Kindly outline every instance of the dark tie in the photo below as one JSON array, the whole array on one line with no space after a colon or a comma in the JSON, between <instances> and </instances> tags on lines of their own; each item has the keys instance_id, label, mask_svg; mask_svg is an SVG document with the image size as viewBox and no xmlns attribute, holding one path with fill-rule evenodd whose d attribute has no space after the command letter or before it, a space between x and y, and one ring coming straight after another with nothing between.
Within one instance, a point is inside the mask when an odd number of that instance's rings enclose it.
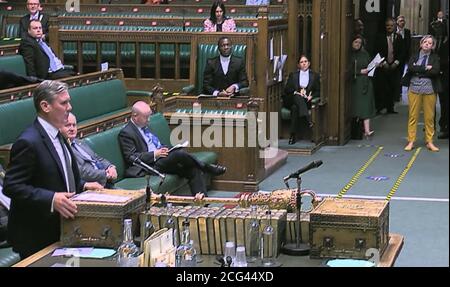
<instances>
[{"instance_id":1,"label":"dark tie","mask_svg":"<svg viewBox=\"0 0 450 287\"><path fill-rule=\"evenodd\" d=\"M67 173L67 177L69 189L68 192L76 192L76 188L74 176L68 153L66 148L65 141L60 133L58 133L58 138L61 145L64 156L64 162L66 169Z\"/></svg>"},{"instance_id":2,"label":"dark tie","mask_svg":"<svg viewBox=\"0 0 450 287\"><path fill-rule=\"evenodd\" d=\"M421 63L421 66L426 66L427 62L428 55L424 55Z\"/></svg>"}]
</instances>

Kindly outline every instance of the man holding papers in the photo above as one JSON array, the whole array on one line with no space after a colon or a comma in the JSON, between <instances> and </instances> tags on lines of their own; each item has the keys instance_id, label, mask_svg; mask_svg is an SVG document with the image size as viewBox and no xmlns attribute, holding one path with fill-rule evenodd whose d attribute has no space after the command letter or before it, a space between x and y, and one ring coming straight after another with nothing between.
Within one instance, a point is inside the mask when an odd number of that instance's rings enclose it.
<instances>
[{"instance_id":1,"label":"man holding papers","mask_svg":"<svg viewBox=\"0 0 450 287\"><path fill-rule=\"evenodd\" d=\"M214 176L219 176L226 172L226 167L212 164L206 164L200 161L180 147L175 149L169 150L166 146L162 145L158 137L151 132L148 127L149 119L152 113L151 109L147 103L140 101L134 104L132 108L132 113L130 122L123 128L119 134L119 141L126 166L125 177L142 177L146 175L145 169L135 165L139 160L163 173L174 174L188 179L192 195L203 192L206 196L207 189L203 174L205 172L209 173Z\"/></svg>"},{"instance_id":2,"label":"man holding papers","mask_svg":"<svg viewBox=\"0 0 450 287\"><path fill-rule=\"evenodd\" d=\"M405 52L403 39L395 31L395 22L392 18L388 18L385 23L385 33L380 34L377 39L375 53L379 53L385 60L377 70L375 74L376 80L376 99L375 97L377 113L381 113L382 109L386 109L387 114L398 114L394 109L394 102L397 97L396 95L399 90L400 83L398 75L400 72L400 63L404 58L403 53Z\"/></svg>"}]
</instances>

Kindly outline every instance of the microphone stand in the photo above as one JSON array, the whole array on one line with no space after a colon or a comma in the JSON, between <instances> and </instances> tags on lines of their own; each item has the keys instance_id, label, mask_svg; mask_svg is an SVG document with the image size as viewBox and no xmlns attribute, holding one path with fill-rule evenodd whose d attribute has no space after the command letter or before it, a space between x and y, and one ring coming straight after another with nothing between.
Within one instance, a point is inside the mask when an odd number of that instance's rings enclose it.
<instances>
[{"instance_id":1,"label":"microphone stand","mask_svg":"<svg viewBox=\"0 0 450 287\"><path fill-rule=\"evenodd\" d=\"M148 216L145 216L146 219L144 223L140 237L141 237L141 246L140 244L141 251L144 251L144 243L147 238L155 232L155 227ZM152 174L151 170L144 169L147 174L146 175L146 183L147 181L146 190L146 199L145 210L144 214L148 213L152 204L151 205L151 200L153 192L150 184L151 174ZM165 178L166 177L160 177L160 182L158 186L158 190L159 189L163 182Z\"/></svg>"},{"instance_id":2,"label":"microphone stand","mask_svg":"<svg viewBox=\"0 0 450 287\"><path fill-rule=\"evenodd\" d=\"M304 256L310 254L310 248L309 243L303 243L302 237L301 218L301 207L302 203L301 188L301 184L302 180L300 175L298 175L297 180L296 208L296 220L297 224L296 233L296 243L292 243L286 244L281 248L281 253L293 256ZM285 179L285 184L289 190L288 179Z\"/></svg>"}]
</instances>

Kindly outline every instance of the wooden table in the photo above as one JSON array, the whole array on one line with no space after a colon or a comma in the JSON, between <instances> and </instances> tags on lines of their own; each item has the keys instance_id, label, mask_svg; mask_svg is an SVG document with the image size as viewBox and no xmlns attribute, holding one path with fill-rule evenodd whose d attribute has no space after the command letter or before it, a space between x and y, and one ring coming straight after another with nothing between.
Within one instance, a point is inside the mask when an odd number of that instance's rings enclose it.
<instances>
[{"instance_id":1,"label":"wooden table","mask_svg":"<svg viewBox=\"0 0 450 287\"><path fill-rule=\"evenodd\" d=\"M60 243L55 243L12 266L15 267L49 267L55 264L65 264L69 258L61 256L57 257L52 257L51 255L54 250L61 247ZM377 267L393 267L396 260L403 246L404 238L402 235L394 234L390 234L390 239L389 244L380 261ZM326 260L312 259L306 256L300 257L295 257L282 254L276 259L282 264L282 267L322 267L326 265ZM80 267L116 267L116 262L111 258L107 259L80 259ZM199 265L199 267L219 267L215 262L215 256L211 256L201 255L202 261ZM249 267L256 267L253 265L249 264Z\"/></svg>"}]
</instances>

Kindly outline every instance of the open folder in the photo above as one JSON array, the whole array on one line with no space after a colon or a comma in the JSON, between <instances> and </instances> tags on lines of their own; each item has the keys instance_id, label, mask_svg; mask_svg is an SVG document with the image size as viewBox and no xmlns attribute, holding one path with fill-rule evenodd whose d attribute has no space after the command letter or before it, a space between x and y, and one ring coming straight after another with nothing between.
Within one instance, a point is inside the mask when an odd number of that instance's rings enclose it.
<instances>
[{"instance_id":1,"label":"open folder","mask_svg":"<svg viewBox=\"0 0 450 287\"><path fill-rule=\"evenodd\" d=\"M168 150L168 152L172 152L171 151L176 149L183 148L187 147L189 144L188 140L187 142L186 140L185 142L178 144L172 147Z\"/></svg>"}]
</instances>

